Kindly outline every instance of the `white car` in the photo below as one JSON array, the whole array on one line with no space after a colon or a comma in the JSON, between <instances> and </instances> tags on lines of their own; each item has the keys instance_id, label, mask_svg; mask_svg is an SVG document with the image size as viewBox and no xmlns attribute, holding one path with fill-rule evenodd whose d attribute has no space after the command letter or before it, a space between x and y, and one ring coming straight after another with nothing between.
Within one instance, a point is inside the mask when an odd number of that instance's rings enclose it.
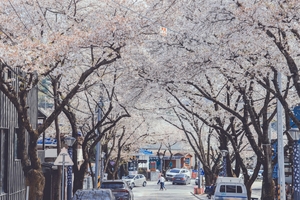
<instances>
[{"instance_id":1,"label":"white car","mask_svg":"<svg viewBox=\"0 0 300 200\"><path fill-rule=\"evenodd\" d=\"M248 171L248 175L251 177L253 175L254 171L251 169L246 170Z\"/></svg>"},{"instance_id":2,"label":"white car","mask_svg":"<svg viewBox=\"0 0 300 200\"><path fill-rule=\"evenodd\" d=\"M258 174L257 179L262 179L263 177L263 171L265 170L259 170Z\"/></svg>"},{"instance_id":3,"label":"white car","mask_svg":"<svg viewBox=\"0 0 300 200\"><path fill-rule=\"evenodd\" d=\"M174 168L166 172L166 177L165 177L167 181L172 181L174 176L177 174L185 174L189 177L191 178L191 174L189 170L187 169Z\"/></svg>"},{"instance_id":4,"label":"white car","mask_svg":"<svg viewBox=\"0 0 300 200\"><path fill-rule=\"evenodd\" d=\"M125 180L132 188L136 186L141 186L145 187L147 184L146 177L142 174L138 174L134 175L129 175L122 178L122 180Z\"/></svg>"}]
</instances>

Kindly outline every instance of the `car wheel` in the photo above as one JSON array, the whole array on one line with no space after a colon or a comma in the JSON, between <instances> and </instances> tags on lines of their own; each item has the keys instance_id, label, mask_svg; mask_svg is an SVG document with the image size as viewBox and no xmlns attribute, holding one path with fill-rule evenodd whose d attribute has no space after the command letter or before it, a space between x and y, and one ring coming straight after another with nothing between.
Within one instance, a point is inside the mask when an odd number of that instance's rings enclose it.
<instances>
[{"instance_id":1,"label":"car wheel","mask_svg":"<svg viewBox=\"0 0 300 200\"><path fill-rule=\"evenodd\" d=\"M135 186L135 183L131 183L132 188L136 187Z\"/></svg>"},{"instance_id":2,"label":"car wheel","mask_svg":"<svg viewBox=\"0 0 300 200\"><path fill-rule=\"evenodd\" d=\"M174 181L172 184L175 185Z\"/></svg>"},{"instance_id":3,"label":"car wheel","mask_svg":"<svg viewBox=\"0 0 300 200\"><path fill-rule=\"evenodd\" d=\"M146 183L147 184L145 180L143 183L143 187L146 187Z\"/></svg>"}]
</instances>

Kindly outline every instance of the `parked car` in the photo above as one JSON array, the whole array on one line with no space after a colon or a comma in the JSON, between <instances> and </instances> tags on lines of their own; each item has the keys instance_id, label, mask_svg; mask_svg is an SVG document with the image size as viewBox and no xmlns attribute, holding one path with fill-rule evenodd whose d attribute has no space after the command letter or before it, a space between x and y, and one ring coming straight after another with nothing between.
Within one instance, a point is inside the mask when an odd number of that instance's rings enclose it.
<instances>
[{"instance_id":1,"label":"parked car","mask_svg":"<svg viewBox=\"0 0 300 200\"><path fill-rule=\"evenodd\" d=\"M228 177L219 177L217 180L213 198L213 200L220 200L229 199L233 200L248 199L247 192L246 188L244 184L244 180L240 178ZM207 196L210 199L213 194L211 194Z\"/></svg>"},{"instance_id":2,"label":"parked car","mask_svg":"<svg viewBox=\"0 0 300 200\"><path fill-rule=\"evenodd\" d=\"M126 200L134 200L133 192L132 191L132 187L126 182L128 181L120 180L106 180L102 182L100 187L102 188L100 189L110 189L114 195L116 199L117 200L121 200L119 199Z\"/></svg>"},{"instance_id":3,"label":"parked car","mask_svg":"<svg viewBox=\"0 0 300 200\"><path fill-rule=\"evenodd\" d=\"M166 172L166 177L165 177L167 181L172 181L174 176L178 174L185 174L190 177L191 177L191 174L189 170L187 169L174 168Z\"/></svg>"},{"instance_id":4,"label":"parked car","mask_svg":"<svg viewBox=\"0 0 300 200\"><path fill-rule=\"evenodd\" d=\"M72 200L91 200L95 199L100 200L116 200L115 197L110 189L93 189L89 190L77 190L73 196Z\"/></svg>"},{"instance_id":5,"label":"parked car","mask_svg":"<svg viewBox=\"0 0 300 200\"><path fill-rule=\"evenodd\" d=\"M130 175L126 176L123 178L121 179L127 181L129 185L131 185L132 188L136 186L141 186L145 187L147 184L146 177L142 174L138 174L134 175Z\"/></svg>"},{"instance_id":6,"label":"parked car","mask_svg":"<svg viewBox=\"0 0 300 200\"><path fill-rule=\"evenodd\" d=\"M188 175L184 174L176 174L173 178L172 182L173 186L175 184L182 184L186 185L191 183L191 179Z\"/></svg>"},{"instance_id":7,"label":"parked car","mask_svg":"<svg viewBox=\"0 0 300 200\"><path fill-rule=\"evenodd\" d=\"M253 175L254 171L251 169L246 170L248 171L248 175L251 177Z\"/></svg>"},{"instance_id":8,"label":"parked car","mask_svg":"<svg viewBox=\"0 0 300 200\"><path fill-rule=\"evenodd\" d=\"M263 171L265 170L259 170L258 174L257 179L262 179L263 177Z\"/></svg>"}]
</instances>

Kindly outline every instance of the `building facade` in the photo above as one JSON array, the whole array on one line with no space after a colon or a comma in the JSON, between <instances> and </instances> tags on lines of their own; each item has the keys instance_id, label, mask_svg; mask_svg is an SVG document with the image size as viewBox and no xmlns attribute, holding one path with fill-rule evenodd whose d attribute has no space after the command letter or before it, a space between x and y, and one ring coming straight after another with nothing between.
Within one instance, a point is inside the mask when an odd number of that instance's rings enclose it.
<instances>
[{"instance_id":1,"label":"building facade","mask_svg":"<svg viewBox=\"0 0 300 200\"><path fill-rule=\"evenodd\" d=\"M0 200L25 200L26 196L25 178L23 172L22 168L21 161L17 156L17 135L16 133L18 129L18 115L13 105L7 97L0 91ZM33 89L30 93L28 102L31 102L30 109L31 122L34 128L37 124L37 89ZM17 87L18 83L15 79L15 87ZM0 77L4 79L6 77Z\"/></svg>"}]
</instances>

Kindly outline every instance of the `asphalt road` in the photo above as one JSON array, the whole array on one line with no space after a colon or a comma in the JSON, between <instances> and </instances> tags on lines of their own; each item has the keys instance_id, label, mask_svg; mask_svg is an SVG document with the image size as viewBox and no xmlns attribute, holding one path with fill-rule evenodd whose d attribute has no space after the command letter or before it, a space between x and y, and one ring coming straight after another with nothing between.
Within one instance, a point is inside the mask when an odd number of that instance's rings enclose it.
<instances>
[{"instance_id":1,"label":"asphalt road","mask_svg":"<svg viewBox=\"0 0 300 200\"><path fill-rule=\"evenodd\" d=\"M169 199L176 200L197 200L200 198L193 194L194 192L194 188L196 185L194 184L194 180L192 180L192 183L187 185L172 185L172 181L171 183L170 181L165 183L166 190L161 191L159 186L156 181L148 181L146 187L134 187L133 190L134 196L134 200L171 200Z\"/></svg>"},{"instance_id":2,"label":"asphalt road","mask_svg":"<svg viewBox=\"0 0 300 200\"><path fill-rule=\"evenodd\" d=\"M194 184L194 178L189 185L174 185L173 186L171 181L165 183L165 186L167 190L161 191L159 190L159 186L156 181L148 181L146 187L137 187L133 188L134 198L134 200L171 200L169 199L176 200L207 200L206 194L198 195L199 194L194 194L194 187L198 187ZM261 192L261 181L256 181L252 186L252 195L259 196L260 196Z\"/></svg>"}]
</instances>

